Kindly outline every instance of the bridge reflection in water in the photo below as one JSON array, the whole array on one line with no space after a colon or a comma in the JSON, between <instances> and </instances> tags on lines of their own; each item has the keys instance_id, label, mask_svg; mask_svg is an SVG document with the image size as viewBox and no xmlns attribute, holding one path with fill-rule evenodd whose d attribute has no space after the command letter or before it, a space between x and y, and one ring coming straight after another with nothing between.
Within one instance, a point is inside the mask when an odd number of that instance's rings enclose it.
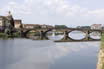
<instances>
[{"instance_id":1,"label":"bridge reflection in water","mask_svg":"<svg viewBox=\"0 0 104 69\"><path fill-rule=\"evenodd\" d=\"M47 32L51 31L56 32L63 32L63 36L64 35L62 39L58 40L56 39L55 43L56 42L71 42L75 41L73 42L82 41L100 41L100 38L95 39L92 35L93 33L94 37L96 35L97 37L97 35L101 36L102 34L102 32L104 32L103 30L93 30L89 29L91 30L85 29L32 29L33 30L40 32L39 33L39 35L37 39L35 40L49 40L48 36L47 38L47 33L50 34ZM74 32L77 31L76 33L73 33L74 36L74 34L77 35L79 33L85 34L83 35L85 36L80 39L74 39L70 36L72 32ZM31 31L31 30L30 28L29 30L25 30L23 34L25 36L27 36L27 33ZM54 36L55 35L51 36L54 37ZM55 33L54 32L54 34L55 34Z\"/></svg>"}]
</instances>

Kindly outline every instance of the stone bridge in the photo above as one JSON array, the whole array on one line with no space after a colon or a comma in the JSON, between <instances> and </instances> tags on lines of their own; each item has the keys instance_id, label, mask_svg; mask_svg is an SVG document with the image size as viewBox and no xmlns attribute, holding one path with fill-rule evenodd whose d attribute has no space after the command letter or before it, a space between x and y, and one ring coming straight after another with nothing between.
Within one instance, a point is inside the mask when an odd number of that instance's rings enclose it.
<instances>
[{"instance_id":1,"label":"stone bridge","mask_svg":"<svg viewBox=\"0 0 104 69\"><path fill-rule=\"evenodd\" d=\"M33 30L36 31L38 31L40 34L39 38L36 40L48 40L48 37L46 36L47 32L55 30L55 31L59 31L64 32L64 37L60 40L55 41L57 42L66 42L79 41L98 41L101 39L94 39L90 37L90 33L95 32L99 32L101 35L103 31L104 33L104 30L100 30L86 29L80 29L74 28L60 29L52 28L48 29L44 28L45 29L22 29L21 32L21 36L22 36L26 37L27 33ZM67 35L73 31L80 31L86 34L85 38L84 38L80 40L75 40L73 39L69 36Z\"/></svg>"}]
</instances>

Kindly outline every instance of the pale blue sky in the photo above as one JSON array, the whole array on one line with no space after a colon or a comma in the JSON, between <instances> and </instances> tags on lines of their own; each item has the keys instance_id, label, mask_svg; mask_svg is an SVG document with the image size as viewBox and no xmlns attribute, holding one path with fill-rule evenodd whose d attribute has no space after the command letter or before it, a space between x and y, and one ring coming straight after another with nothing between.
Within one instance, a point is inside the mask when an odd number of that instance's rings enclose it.
<instances>
[{"instance_id":1,"label":"pale blue sky","mask_svg":"<svg viewBox=\"0 0 104 69\"><path fill-rule=\"evenodd\" d=\"M0 1L0 15L7 15L8 11L10 10L12 13L14 17L15 18L22 19L23 21L23 23L28 23L33 24L31 23L38 24L48 24L52 25L59 24L64 24L68 26L72 26L85 25L90 25L96 23L100 24L104 24L104 0L4 0Z\"/></svg>"}]
</instances>

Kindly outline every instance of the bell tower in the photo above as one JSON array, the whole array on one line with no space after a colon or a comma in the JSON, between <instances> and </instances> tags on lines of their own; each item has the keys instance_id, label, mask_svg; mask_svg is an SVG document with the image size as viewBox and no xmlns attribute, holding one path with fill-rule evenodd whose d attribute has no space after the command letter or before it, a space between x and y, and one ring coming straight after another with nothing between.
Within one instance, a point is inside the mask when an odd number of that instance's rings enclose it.
<instances>
[{"instance_id":1,"label":"bell tower","mask_svg":"<svg viewBox=\"0 0 104 69\"><path fill-rule=\"evenodd\" d=\"M9 11L8 14L8 16L12 16L11 11Z\"/></svg>"},{"instance_id":2,"label":"bell tower","mask_svg":"<svg viewBox=\"0 0 104 69\"><path fill-rule=\"evenodd\" d=\"M8 14L7 18L8 20L8 26L10 26L14 27L14 20L12 16L11 11L9 11Z\"/></svg>"}]
</instances>

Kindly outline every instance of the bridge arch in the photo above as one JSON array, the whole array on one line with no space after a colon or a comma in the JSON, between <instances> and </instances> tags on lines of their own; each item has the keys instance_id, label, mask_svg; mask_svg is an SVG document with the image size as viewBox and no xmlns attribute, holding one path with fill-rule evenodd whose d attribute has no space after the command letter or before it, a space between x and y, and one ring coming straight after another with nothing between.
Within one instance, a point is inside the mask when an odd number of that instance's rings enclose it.
<instances>
[{"instance_id":1,"label":"bridge arch","mask_svg":"<svg viewBox=\"0 0 104 69\"><path fill-rule=\"evenodd\" d=\"M90 38L95 39L101 39L102 32L100 31L90 31L90 35L89 33Z\"/></svg>"},{"instance_id":2,"label":"bridge arch","mask_svg":"<svg viewBox=\"0 0 104 69\"><path fill-rule=\"evenodd\" d=\"M86 33L82 32L83 31L74 30L68 33L68 37L69 37L74 40L82 40L86 37Z\"/></svg>"},{"instance_id":3,"label":"bridge arch","mask_svg":"<svg viewBox=\"0 0 104 69\"><path fill-rule=\"evenodd\" d=\"M94 41L92 40L96 41L101 39L94 39L90 37L90 33L97 31L98 32L102 32L98 30L76 30L78 31L80 31L86 34L86 36L82 39L76 40L72 38L67 34L69 34L74 31L77 31L75 30L77 29L72 29L74 30L65 30L64 33L64 38L61 40L74 41Z\"/></svg>"},{"instance_id":4,"label":"bridge arch","mask_svg":"<svg viewBox=\"0 0 104 69\"><path fill-rule=\"evenodd\" d=\"M26 29L28 30L24 30L23 33L24 37L27 37L27 34L31 31L33 31L37 33L39 37L39 38L36 39L39 40L48 39L47 35L46 37L47 32L51 31L53 29Z\"/></svg>"}]
</instances>

